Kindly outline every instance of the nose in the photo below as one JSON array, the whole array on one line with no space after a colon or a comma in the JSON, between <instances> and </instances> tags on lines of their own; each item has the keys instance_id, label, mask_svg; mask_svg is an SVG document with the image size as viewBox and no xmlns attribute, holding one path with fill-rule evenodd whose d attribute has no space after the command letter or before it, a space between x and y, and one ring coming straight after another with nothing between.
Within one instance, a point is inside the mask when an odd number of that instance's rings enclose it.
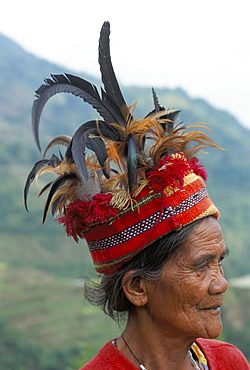
<instances>
[{"instance_id":1,"label":"nose","mask_svg":"<svg viewBox=\"0 0 250 370\"><path fill-rule=\"evenodd\" d=\"M228 288L228 283L224 276L224 274L221 270L217 272L217 273L212 279L210 283L209 292L211 294L220 294L225 293Z\"/></svg>"}]
</instances>

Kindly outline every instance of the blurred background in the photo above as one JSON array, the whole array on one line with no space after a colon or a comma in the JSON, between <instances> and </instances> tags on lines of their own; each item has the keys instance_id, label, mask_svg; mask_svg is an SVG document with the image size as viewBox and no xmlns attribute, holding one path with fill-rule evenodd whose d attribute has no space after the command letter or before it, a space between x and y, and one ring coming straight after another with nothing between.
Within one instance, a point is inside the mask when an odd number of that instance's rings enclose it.
<instances>
[{"instance_id":1,"label":"blurred background","mask_svg":"<svg viewBox=\"0 0 250 370\"><path fill-rule=\"evenodd\" d=\"M161 104L167 108L181 109L180 119L188 125L198 121L209 122L213 131L212 137L225 151L212 150L200 156L209 172L208 188L211 196L221 212L221 223L230 254L224 266L231 287L225 296L223 311L224 328L221 338L238 346L250 361L250 317L249 313L250 295L250 231L250 120L248 112L250 97L250 56L248 11L246 2L241 0L234 4L223 1L156 1L147 4L143 1L96 1L88 2L76 0L65 6L59 1L44 1L40 3L25 0L21 2L9 1L2 4L0 18L0 130L2 141L0 147L1 181L0 190L0 363L0 369L37 370L79 369L109 339L117 335L121 329L96 308L89 306L83 298L82 289L85 279L95 276L84 241L78 244L65 236L62 228L53 221L52 217L42 226L43 199L37 201L37 189L30 189L29 214L23 208L23 188L27 175L35 162L41 158L32 138L30 115L35 91L51 73L56 74L66 72L76 74L100 86L100 79L97 53L99 34L103 21L109 20L111 24L111 54L114 67L128 105L137 103L136 116L143 117L153 109L151 87L155 88ZM51 99L43 112L40 129L42 150L55 135L63 134L72 135L78 126L87 120L96 118L96 112L78 98L62 94Z\"/></svg>"}]
</instances>

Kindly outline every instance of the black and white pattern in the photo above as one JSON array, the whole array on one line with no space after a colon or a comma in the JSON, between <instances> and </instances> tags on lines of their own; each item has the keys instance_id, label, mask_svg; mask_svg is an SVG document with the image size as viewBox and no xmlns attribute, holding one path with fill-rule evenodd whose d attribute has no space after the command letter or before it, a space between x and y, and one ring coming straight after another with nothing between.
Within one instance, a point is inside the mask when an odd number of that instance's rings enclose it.
<instances>
[{"instance_id":1,"label":"black and white pattern","mask_svg":"<svg viewBox=\"0 0 250 370\"><path fill-rule=\"evenodd\" d=\"M165 220L178 215L188 210L208 196L207 189L203 188L198 191L187 198L183 201L176 207L169 206L165 208L162 212L158 211L141 221L127 228L116 234L114 234L109 237L88 242L88 246L91 252L98 250L103 250L123 243L145 232L151 228L157 223L163 222Z\"/></svg>"}]
</instances>

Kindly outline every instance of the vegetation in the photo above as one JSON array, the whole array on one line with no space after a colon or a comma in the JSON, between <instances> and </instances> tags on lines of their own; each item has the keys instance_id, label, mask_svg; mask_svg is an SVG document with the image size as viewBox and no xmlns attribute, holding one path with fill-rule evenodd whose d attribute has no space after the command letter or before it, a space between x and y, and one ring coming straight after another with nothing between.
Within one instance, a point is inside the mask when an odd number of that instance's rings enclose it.
<instances>
[{"instance_id":1,"label":"vegetation","mask_svg":"<svg viewBox=\"0 0 250 370\"><path fill-rule=\"evenodd\" d=\"M81 284L87 276L94 276L86 246L82 243L78 245L64 236L62 228L50 219L45 225L41 226L43 199L38 205L35 190L31 190L29 201L30 213L26 213L23 206L23 188L26 177L34 163L40 156L34 145L30 126L30 114L34 91L50 73L62 73L61 68L34 57L6 38L0 35L0 46L2 51L0 57L0 132L2 139L0 150L0 166L2 175L0 190L1 217L0 264L0 369L14 369L57 370L61 368L69 370L77 369L95 353L109 339L115 336L119 331L113 323L95 308L88 305L82 297ZM208 187L211 195L221 212L221 222L227 243L231 251L229 260L225 263L226 276L232 278L249 273L250 248L249 244L250 204L249 192L250 178L249 164L250 146L250 131L240 126L236 119L227 113L215 109L202 100L189 98L181 89L171 90L165 88L157 90L161 105L183 109L180 118L188 125L197 121L205 121L210 123L215 141L227 151L210 150L208 155L204 154L202 158L209 172ZM44 148L50 138L60 134L72 135L76 128L83 122L96 116L88 105L71 96L62 95L52 99L44 111L41 124L42 147ZM242 307L249 307L249 294L239 289L230 289L224 308L225 323L223 338L237 345L250 359L249 348L250 338L249 315L242 315ZM129 105L137 101L136 116L144 116L153 108L150 88L127 88L122 89ZM91 77L81 74L97 84Z\"/></svg>"}]
</instances>

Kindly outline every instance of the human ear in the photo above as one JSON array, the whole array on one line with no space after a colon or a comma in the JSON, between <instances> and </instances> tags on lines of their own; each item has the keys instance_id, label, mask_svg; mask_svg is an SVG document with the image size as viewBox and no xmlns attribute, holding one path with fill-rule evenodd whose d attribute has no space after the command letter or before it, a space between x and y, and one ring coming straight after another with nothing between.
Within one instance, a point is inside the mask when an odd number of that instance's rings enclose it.
<instances>
[{"instance_id":1,"label":"human ear","mask_svg":"<svg viewBox=\"0 0 250 370\"><path fill-rule=\"evenodd\" d=\"M133 305L138 307L143 306L148 302L147 285L145 279L141 276L137 276L133 277L136 271L134 270L130 270L132 271L129 271L125 274L124 275L122 279L122 288L124 293L126 297Z\"/></svg>"}]
</instances>

